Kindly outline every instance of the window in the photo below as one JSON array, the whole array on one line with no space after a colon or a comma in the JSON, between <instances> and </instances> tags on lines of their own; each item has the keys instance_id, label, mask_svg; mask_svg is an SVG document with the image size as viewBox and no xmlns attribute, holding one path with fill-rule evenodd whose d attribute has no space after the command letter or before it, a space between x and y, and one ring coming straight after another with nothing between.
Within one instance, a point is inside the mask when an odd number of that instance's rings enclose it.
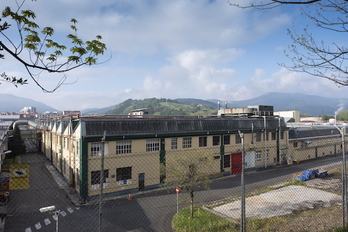
<instances>
[{"instance_id":1,"label":"window","mask_svg":"<svg viewBox=\"0 0 348 232\"><path fill-rule=\"evenodd\" d=\"M116 142L116 154L124 154L131 153L131 141L119 141L121 142Z\"/></svg>"},{"instance_id":2,"label":"window","mask_svg":"<svg viewBox=\"0 0 348 232\"><path fill-rule=\"evenodd\" d=\"M207 137L199 137L199 147L206 147L207 145Z\"/></svg>"},{"instance_id":3,"label":"window","mask_svg":"<svg viewBox=\"0 0 348 232\"><path fill-rule=\"evenodd\" d=\"M271 137L272 135L272 140L276 140L276 132L272 132Z\"/></svg>"},{"instance_id":4,"label":"window","mask_svg":"<svg viewBox=\"0 0 348 232\"><path fill-rule=\"evenodd\" d=\"M258 162L262 161L261 160L261 151L256 151L255 157L255 161Z\"/></svg>"},{"instance_id":5,"label":"window","mask_svg":"<svg viewBox=\"0 0 348 232\"><path fill-rule=\"evenodd\" d=\"M269 134L270 133L266 132L264 134L265 137L265 141L268 141L269 139Z\"/></svg>"},{"instance_id":6,"label":"window","mask_svg":"<svg viewBox=\"0 0 348 232\"><path fill-rule=\"evenodd\" d=\"M295 143L294 141L293 146L295 149L298 145L298 143L296 142Z\"/></svg>"},{"instance_id":7,"label":"window","mask_svg":"<svg viewBox=\"0 0 348 232\"><path fill-rule=\"evenodd\" d=\"M230 166L230 155L224 155L224 168L229 168Z\"/></svg>"},{"instance_id":8,"label":"window","mask_svg":"<svg viewBox=\"0 0 348 232\"><path fill-rule=\"evenodd\" d=\"M171 141L171 149L174 149L172 150L177 149L177 138L172 138Z\"/></svg>"},{"instance_id":9,"label":"window","mask_svg":"<svg viewBox=\"0 0 348 232\"><path fill-rule=\"evenodd\" d=\"M237 135L236 133L235 138L235 144L240 144L241 142L241 138L238 133Z\"/></svg>"},{"instance_id":10,"label":"window","mask_svg":"<svg viewBox=\"0 0 348 232\"><path fill-rule=\"evenodd\" d=\"M223 144L225 145L229 145L230 143L230 135L225 135L223 136L224 142Z\"/></svg>"},{"instance_id":11,"label":"window","mask_svg":"<svg viewBox=\"0 0 348 232\"><path fill-rule=\"evenodd\" d=\"M183 139L183 148L191 148L192 144L192 138L190 137L186 137L184 138Z\"/></svg>"},{"instance_id":12,"label":"window","mask_svg":"<svg viewBox=\"0 0 348 232\"><path fill-rule=\"evenodd\" d=\"M213 136L213 146L216 146L220 144L220 136Z\"/></svg>"},{"instance_id":13,"label":"window","mask_svg":"<svg viewBox=\"0 0 348 232\"><path fill-rule=\"evenodd\" d=\"M101 172L100 170L98 171L92 171L91 174L91 185L92 189L96 189L100 188L100 183L101 175L100 177ZM103 187L106 187L108 185L109 171L110 170L104 170L103 183Z\"/></svg>"},{"instance_id":14,"label":"window","mask_svg":"<svg viewBox=\"0 0 348 232\"><path fill-rule=\"evenodd\" d=\"M261 140L261 133L256 133L256 142L260 142Z\"/></svg>"},{"instance_id":15,"label":"window","mask_svg":"<svg viewBox=\"0 0 348 232\"><path fill-rule=\"evenodd\" d=\"M101 156L102 150L102 145L104 144L100 143L91 143L91 156Z\"/></svg>"},{"instance_id":16,"label":"window","mask_svg":"<svg viewBox=\"0 0 348 232\"><path fill-rule=\"evenodd\" d=\"M132 174L132 167L125 167L121 168L117 168L116 171L116 181L117 185L131 184Z\"/></svg>"},{"instance_id":17,"label":"window","mask_svg":"<svg viewBox=\"0 0 348 232\"><path fill-rule=\"evenodd\" d=\"M149 152L155 151L159 151L159 139L155 139L153 140L146 140L146 151Z\"/></svg>"},{"instance_id":18,"label":"window","mask_svg":"<svg viewBox=\"0 0 348 232\"><path fill-rule=\"evenodd\" d=\"M281 132L281 139L284 139L284 132Z\"/></svg>"},{"instance_id":19,"label":"window","mask_svg":"<svg viewBox=\"0 0 348 232\"><path fill-rule=\"evenodd\" d=\"M269 154L269 150L268 149L264 151L265 153L265 160L268 161Z\"/></svg>"}]
</instances>

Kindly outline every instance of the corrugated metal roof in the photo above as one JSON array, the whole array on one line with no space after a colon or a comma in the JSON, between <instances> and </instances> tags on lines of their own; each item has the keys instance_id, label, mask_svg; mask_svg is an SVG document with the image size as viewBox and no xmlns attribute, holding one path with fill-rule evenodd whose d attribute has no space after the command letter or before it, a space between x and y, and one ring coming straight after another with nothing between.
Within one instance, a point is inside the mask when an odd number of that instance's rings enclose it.
<instances>
[{"instance_id":1,"label":"corrugated metal roof","mask_svg":"<svg viewBox=\"0 0 348 232\"><path fill-rule=\"evenodd\" d=\"M306 129L293 129L289 130L289 139L297 139L315 137L325 136L336 135L340 135L340 133L338 129L336 128L323 128L317 129L319 128L311 129L313 128L308 128Z\"/></svg>"},{"instance_id":2,"label":"corrugated metal roof","mask_svg":"<svg viewBox=\"0 0 348 232\"><path fill-rule=\"evenodd\" d=\"M255 131L260 130L264 128L264 118L174 118L158 119L140 118L106 119L80 118L85 125L85 136L102 136L105 130L108 136L140 135L153 134L195 133L218 132L228 131L249 130L253 127ZM270 130L274 130L278 128L279 122L278 118L267 118L266 128ZM283 131L286 127L287 129L285 122L281 119L281 125Z\"/></svg>"}]
</instances>

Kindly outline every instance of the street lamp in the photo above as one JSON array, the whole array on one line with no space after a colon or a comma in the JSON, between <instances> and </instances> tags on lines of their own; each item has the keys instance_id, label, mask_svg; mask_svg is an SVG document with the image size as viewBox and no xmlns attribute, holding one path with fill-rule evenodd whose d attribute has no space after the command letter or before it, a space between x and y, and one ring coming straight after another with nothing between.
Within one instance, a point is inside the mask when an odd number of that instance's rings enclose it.
<instances>
[{"instance_id":1,"label":"street lamp","mask_svg":"<svg viewBox=\"0 0 348 232\"><path fill-rule=\"evenodd\" d=\"M38 210L42 213L45 213L46 212L54 214L55 217L54 218L56 221L56 232L60 231L58 229L58 217L60 213L60 210L56 210L56 209L55 205L53 205L51 206L43 207Z\"/></svg>"}]
</instances>

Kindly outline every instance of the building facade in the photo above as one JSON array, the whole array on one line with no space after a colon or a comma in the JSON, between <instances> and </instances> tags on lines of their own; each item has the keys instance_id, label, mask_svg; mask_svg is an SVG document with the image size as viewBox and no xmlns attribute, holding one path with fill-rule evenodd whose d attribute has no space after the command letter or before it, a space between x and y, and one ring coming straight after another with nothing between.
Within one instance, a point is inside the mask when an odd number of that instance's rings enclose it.
<instances>
[{"instance_id":1,"label":"building facade","mask_svg":"<svg viewBox=\"0 0 348 232\"><path fill-rule=\"evenodd\" d=\"M107 195L119 195L158 187L167 179L166 168L174 164L182 157L198 157L200 163L210 162L211 166L206 171L208 175L217 176L239 173L241 169L242 151L244 147L247 168L255 168L278 164L284 161L286 152L288 148L288 129L283 119L274 116L252 117L169 117L165 118L143 117L82 117L78 115L71 115L42 120L40 125L42 137L42 151L51 162L62 174L70 184L71 188L79 194L82 200L88 200L99 196L101 184L103 184L103 193ZM243 133L243 139L239 135Z\"/></svg>"}]
</instances>

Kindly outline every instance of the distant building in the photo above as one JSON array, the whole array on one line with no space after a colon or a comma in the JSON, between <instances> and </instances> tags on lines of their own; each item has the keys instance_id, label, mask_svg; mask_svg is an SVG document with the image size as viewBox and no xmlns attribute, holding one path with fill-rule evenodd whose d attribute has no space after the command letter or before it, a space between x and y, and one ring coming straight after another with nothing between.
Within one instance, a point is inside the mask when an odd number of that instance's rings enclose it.
<instances>
[{"instance_id":1,"label":"distant building","mask_svg":"<svg viewBox=\"0 0 348 232\"><path fill-rule=\"evenodd\" d=\"M288 122L290 120L293 122L300 122L300 111L296 110L291 110L293 111L275 111L274 114L275 115L282 117L283 117L286 122ZM291 120L292 119L294 120Z\"/></svg>"},{"instance_id":2,"label":"distant building","mask_svg":"<svg viewBox=\"0 0 348 232\"><path fill-rule=\"evenodd\" d=\"M24 114L36 114L37 112L36 111L36 107L25 107L19 111L21 112L19 113Z\"/></svg>"},{"instance_id":3,"label":"distant building","mask_svg":"<svg viewBox=\"0 0 348 232\"><path fill-rule=\"evenodd\" d=\"M226 108L225 109L221 109L220 107L220 103L219 102L218 109L218 116L273 116L273 106L257 105L249 106L246 108L227 108L227 103L225 103Z\"/></svg>"},{"instance_id":4,"label":"distant building","mask_svg":"<svg viewBox=\"0 0 348 232\"><path fill-rule=\"evenodd\" d=\"M62 113L62 115L70 115L77 114L81 115L81 111L73 110L64 110Z\"/></svg>"}]
</instances>

